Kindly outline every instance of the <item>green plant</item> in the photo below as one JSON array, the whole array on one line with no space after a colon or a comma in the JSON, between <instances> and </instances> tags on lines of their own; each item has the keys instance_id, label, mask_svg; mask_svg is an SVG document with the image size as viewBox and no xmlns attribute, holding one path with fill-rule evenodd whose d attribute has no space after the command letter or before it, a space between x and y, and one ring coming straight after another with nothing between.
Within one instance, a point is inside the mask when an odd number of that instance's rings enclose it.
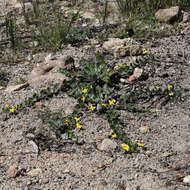
<instances>
[{"instance_id":1,"label":"green plant","mask_svg":"<svg viewBox=\"0 0 190 190\"><path fill-rule=\"evenodd\" d=\"M64 80L62 84L55 84L52 88L49 87L40 91L40 93L36 94L25 100L22 104L14 106L8 106L8 109L4 108L2 111L16 114L28 107L32 107L37 102L50 99L55 96L61 93L66 93L78 100L78 104L75 107L74 111L70 115L66 115L62 112L55 113L48 110L40 113L39 116L45 124L48 124L51 130L53 130L57 138L62 138L63 134L66 134L66 137L76 141L78 137L74 134L73 129L78 128L79 130L83 128L82 123L82 118L85 112L97 114L107 119L110 127L114 134L111 138L116 138L122 142L122 148L128 152L132 153L137 151L139 146L145 146L141 143L134 143L125 132L127 128L121 118L120 110L124 110L135 113L135 112L142 113L151 113L149 108L161 100L164 105L170 101L177 100L176 98L181 96L177 94L178 90L174 88L173 84L168 85L167 89L162 89L157 86L153 88L146 87L142 80L146 80L146 76L141 76L136 83L123 86L120 83L120 77L128 77L132 74L135 67L140 66L144 67L147 62L148 58L144 58L144 62L142 61L134 64L134 68L126 65L119 65L117 69L112 65L105 62L101 54L97 53L95 61L90 62L82 61L79 68L75 68L68 70L59 71L65 73L70 80ZM146 106L142 105L146 104Z\"/></svg>"},{"instance_id":2,"label":"green plant","mask_svg":"<svg viewBox=\"0 0 190 190\"><path fill-rule=\"evenodd\" d=\"M15 82L18 84L22 84L26 82L27 80L21 77L20 78L20 79Z\"/></svg>"},{"instance_id":3,"label":"green plant","mask_svg":"<svg viewBox=\"0 0 190 190\"><path fill-rule=\"evenodd\" d=\"M12 15L8 16L7 16L5 20L6 32L6 34L9 39L11 44L11 48L15 50L19 43L17 42L19 42L17 36L17 30L16 21L16 17Z\"/></svg>"}]
</instances>

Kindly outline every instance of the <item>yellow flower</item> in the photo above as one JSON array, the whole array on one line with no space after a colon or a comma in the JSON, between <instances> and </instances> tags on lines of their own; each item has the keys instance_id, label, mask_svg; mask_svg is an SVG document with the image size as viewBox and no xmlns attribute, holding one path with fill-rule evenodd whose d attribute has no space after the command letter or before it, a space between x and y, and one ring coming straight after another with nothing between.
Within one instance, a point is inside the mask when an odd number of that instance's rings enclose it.
<instances>
[{"instance_id":1,"label":"yellow flower","mask_svg":"<svg viewBox=\"0 0 190 190\"><path fill-rule=\"evenodd\" d=\"M69 122L68 121L68 120L66 120L64 121L67 126Z\"/></svg>"},{"instance_id":2,"label":"yellow flower","mask_svg":"<svg viewBox=\"0 0 190 190\"><path fill-rule=\"evenodd\" d=\"M129 151L130 148L129 145L128 145L124 143L122 144L121 145L121 146L124 150Z\"/></svg>"},{"instance_id":3,"label":"yellow flower","mask_svg":"<svg viewBox=\"0 0 190 190\"><path fill-rule=\"evenodd\" d=\"M116 132L115 134L113 130L112 131L111 129L110 134L112 138L116 138L117 136Z\"/></svg>"},{"instance_id":4,"label":"yellow flower","mask_svg":"<svg viewBox=\"0 0 190 190\"><path fill-rule=\"evenodd\" d=\"M168 90L170 90L174 87L172 85L168 85Z\"/></svg>"},{"instance_id":5,"label":"yellow flower","mask_svg":"<svg viewBox=\"0 0 190 190\"><path fill-rule=\"evenodd\" d=\"M109 105L113 105L115 102L115 100L111 99L113 100L109 100Z\"/></svg>"},{"instance_id":6,"label":"yellow flower","mask_svg":"<svg viewBox=\"0 0 190 190\"><path fill-rule=\"evenodd\" d=\"M143 55L147 54L147 50L144 49L142 53Z\"/></svg>"},{"instance_id":7,"label":"yellow flower","mask_svg":"<svg viewBox=\"0 0 190 190\"><path fill-rule=\"evenodd\" d=\"M74 118L76 122L80 121L80 118L74 117L76 118Z\"/></svg>"},{"instance_id":8,"label":"yellow flower","mask_svg":"<svg viewBox=\"0 0 190 190\"><path fill-rule=\"evenodd\" d=\"M85 94L89 93L88 92L88 89L85 88L85 90L84 88L82 92Z\"/></svg>"},{"instance_id":9,"label":"yellow flower","mask_svg":"<svg viewBox=\"0 0 190 190\"><path fill-rule=\"evenodd\" d=\"M158 86L156 86L156 89L160 89L160 87Z\"/></svg>"},{"instance_id":10,"label":"yellow flower","mask_svg":"<svg viewBox=\"0 0 190 190\"><path fill-rule=\"evenodd\" d=\"M90 106L90 110L93 110L91 111L95 110L96 107L92 105Z\"/></svg>"},{"instance_id":11,"label":"yellow flower","mask_svg":"<svg viewBox=\"0 0 190 190\"><path fill-rule=\"evenodd\" d=\"M10 112L13 113L15 112L15 108L13 108L9 109Z\"/></svg>"},{"instance_id":12,"label":"yellow flower","mask_svg":"<svg viewBox=\"0 0 190 190\"><path fill-rule=\"evenodd\" d=\"M121 67L123 67L123 64L118 65Z\"/></svg>"},{"instance_id":13,"label":"yellow flower","mask_svg":"<svg viewBox=\"0 0 190 190\"><path fill-rule=\"evenodd\" d=\"M143 147L145 145L143 144L138 142L137 144L139 147Z\"/></svg>"},{"instance_id":14,"label":"yellow flower","mask_svg":"<svg viewBox=\"0 0 190 190\"><path fill-rule=\"evenodd\" d=\"M112 138L116 138L117 136L116 132L115 134L114 132L112 135Z\"/></svg>"},{"instance_id":15,"label":"yellow flower","mask_svg":"<svg viewBox=\"0 0 190 190\"><path fill-rule=\"evenodd\" d=\"M85 96L82 96L81 100L84 102L86 98Z\"/></svg>"},{"instance_id":16,"label":"yellow flower","mask_svg":"<svg viewBox=\"0 0 190 190\"><path fill-rule=\"evenodd\" d=\"M172 91L170 94L169 92L169 96L173 96L174 94Z\"/></svg>"},{"instance_id":17,"label":"yellow flower","mask_svg":"<svg viewBox=\"0 0 190 190\"><path fill-rule=\"evenodd\" d=\"M109 104L102 103L101 105L105 107Z\"/></svg>"},{"instance_id":18,"label":"yellow flower","mask_svg":"<svg viewBox=\"0 0 190 190\"><path fill-rule=\"evenodd\" d=\"M80 123L76 123L76 128L80 128L78 129L82 128L82 125Z\"/></svg>"}]
</instances>

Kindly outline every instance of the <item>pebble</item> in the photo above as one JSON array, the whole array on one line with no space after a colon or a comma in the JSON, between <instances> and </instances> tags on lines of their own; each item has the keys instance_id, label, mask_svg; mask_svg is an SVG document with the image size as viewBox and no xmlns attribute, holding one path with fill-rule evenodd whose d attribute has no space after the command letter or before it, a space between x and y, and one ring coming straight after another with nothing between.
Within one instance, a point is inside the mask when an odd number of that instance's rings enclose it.
<instances>
[{"instance_id":1,"label":"pebble","mask_svg":"<svg viewBox=\"0 0 190 190\"><path fill-rule=\"evenodd\" d=\"M17 164L15 163L11 165L8 169L6 173L7 173L7 177L10 178L15 178L18 172L17 168Z\"/></svg>"},{"instance_id":2,"label":"pebble","mask_svg":"<svg viewBox=\"0 0 190 190\"><path fill-rule=\"evenodd\" d=\"M106 166L101 162L99 163L98 164L98 168L104 168Z\"/></svg>"},{"instance_id":3,"label":"pebble","mask_svg":"<svg viewBox=\"0 0 190 190\"><path fill-rule=\"evenodd\" d=\"M187 184L190 184L190 175L187 175L189 176L185 176L183 179L183 182Z\"/></svg>"},{"instance_id":4,"label":"pebble","mask_svg":"<svg viewBox=\"0 0 190 190\"><path fill-rule=\"evenodd\" d=\"M141 125L140 129L139 127L140 132L144 134L148 132L149 131L149 127L145 125Z\"/></svg>"},{"instance_id":5,"label":"pebble","mask_svg":"<svg viewBox=\"0 0 190 190\"><path fill-rule=\"evenodd\" d=\"M31 185L32 184L31 180L27 180L26 183L26 185Z\"/></svg>"},{"instance_id":6,"label":"pebble","mask_svg":"<svg viewBox=\"0 0 190 190\"><path fill-rule=\"evenodd\" d=\"M69 174L71 172L69 171L71 170L67 169L62 172L65 174Z\"/></svg>"},{"instance_id":7,"label":"pebble","mask_svg":"<svg viewBox=\"0 0 190 190\"><path fill-rule=\"evenodd\" d=\"M41 174L39 173L42 173L42 170L39 168L35 168L37 169L33 169L28 172L28 175L32 177L36 177Z\"/></svg>"},{"instance_id":8,"label":"pebble","mask_svg":"<svg viewBox=\"0 0 190 190\"><path fill-rule=\"evenodd\" d=\"M49 183L49 179L47 178L43 178L42 181L43 184L45 184Z\"/></svg>"},{"instance_id":9,"label":"pebble","mask_svg":"<svg viewBox=\"0 0 190 190\"><path fill-rule=\"evenodd\" d=\"M135 68L133 75L137 80L139 77L141 77L142 73L143 73L143 69L141 69L137 67L138 68Z\"/></svg>"}]
</instances>

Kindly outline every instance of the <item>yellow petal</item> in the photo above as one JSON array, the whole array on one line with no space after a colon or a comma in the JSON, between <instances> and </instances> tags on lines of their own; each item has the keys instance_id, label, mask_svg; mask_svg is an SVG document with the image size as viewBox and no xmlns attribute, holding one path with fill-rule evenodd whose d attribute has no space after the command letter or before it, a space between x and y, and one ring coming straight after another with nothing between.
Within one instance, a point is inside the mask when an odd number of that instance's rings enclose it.
<instances>
[{"instance_id":1,"label":"yellow petal","mask_svg":"<svg viewBox=\"0 0 190 190\"><path fill-rule=\"evenodd\" d=\"M172 91L170 94L169 92L169 96L173 96L174 94Z\"/></svg>"},{"instance_id":2,"label":"yellow petal","mask_svg":"<svg viewBox=\"0 0 190 190\"><path fill-rule=\"evenodd\" d=\"M168 85L168 90L172 89L174 87L172 85Z\"/></svg>"},{"instance_id":3,"label":"yellow petal","mask_svg":"<svg viewBox=\"0 0 190 190\"><path fill-rule=\"evenodd\" d=\"M90 106L90 110L93 110L91 111L95 110L96 107L92 105Z\"/></svg>"},{"instance_id":4,"label":"yellow petal","mask_svg":"<svg viewBox=\"0 0 190 190\"><path fill-rule=\"evenodd\" d=\"M81 100L84 102L86 98L85 96L82 96Z\"/></svg>"},{"instance_id":5,"label":"yellow petal","mask_svg":"<svg viewBox=\"0 0 190 190\"><path fill-rule=\"evenodd\" d=\"M144 49L142 54L144 55L147 54L147 50Z\"/></svg>"},{"instance_id":6,"label":"yellow petal","mask_svg":"<svg viewBox=\"0 0 190 190\"><path fill-rule=\"evenodd\" d=\"M121 146L124 150L129 151L130 148L129 145L128 145L124 143L122 144L121 145Z\"/></svg>"},{"instance_id":7,"label":"yellow petal","mask_svg":"<svg viewBox=\"0 0 190 190\"><path fill-rule=\"evenodd\" d=\"M86 94L88 93L88 89L85 88L85 90L84 88L82 92Z\"/></svg>"},{"instance_id":8,"label":"yellow petal","mask_svg":"<svg viewBox=\"0 0 190 190\"><path fill-rule=\"evenodd\" d=\"M117 136L115 132L113 135L112 133L112 138L116 138Z\"/></svg>"},{"instance_id":9,"label":"yellow petal","mask_svg":"<svg viewBox=\"0 0 190 190\"><path fill-rule=\"evenodd\" d=\"M79 123L77 123L76 126L76 128L82 128L82 125Z\"/></svg>"},{"instance_id":10,"label":"yellow petal","mask_svg":"<svg viewBox=\"0 0 190 190\"><path fill-rule=\"evenodd\" d=\"M137 144L139 147L143 147L145 145L141 143L137 143Z\"/></svg>"},{"instance_id":11,"label":"yellow petal","mask_svg":"<svg viewBox=\"0 0 190 190\"><path fill-rule=\"evenodd\" d=\"M109 105L113 105L115 102L115 100L109 100Z\"/></svg>"},{"instance_id":12,"label":"yellow petal","mask_svg":"<svg viewBox=\"0 0 190 190\"><path fill-rule=\"evenodd\" d=\"M15 110L16 109L12 108L8 110L12 113L16 112L15 111Z\"/></svg>"},{"instance_id":13,"label":"yellow petal","mask_svg":"<svg viewBox=\"0 0 190 190\"><path fill-rule=\"evenodd\" d=\"M80 121L80 118L74 117L76 118L74 118L76 122Z\"/></svg>"}]
</instances>

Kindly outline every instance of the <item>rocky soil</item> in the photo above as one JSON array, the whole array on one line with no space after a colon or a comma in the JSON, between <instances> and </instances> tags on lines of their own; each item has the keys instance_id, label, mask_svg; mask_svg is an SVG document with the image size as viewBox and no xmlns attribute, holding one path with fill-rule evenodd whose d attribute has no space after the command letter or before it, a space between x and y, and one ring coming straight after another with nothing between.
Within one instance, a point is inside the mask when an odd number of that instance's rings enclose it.
<instances>
[{"instance_id":1,"label":"rocky soil","mask_svg":"<svg viewBox=\"0 0 190 190\"><path fill-rule=\"evenodd\" d=\"M127 154L122 150L120 150L120 142L109 137L110 131L108 122L102 117L93 113L88 113L83 117L82 122L84 130L75 129L75 133L81 141L78 143L68 140L62 140L51 144L45 148L42 145L45 140L42 135L53 135L49 128L38 118L38 114L47 108L53 111L63 112L67 115L73 112L74 107L77 103L77 100L63 93L46 100L36 103L35 106L21 110L16 114L4 113L0 115L0 189L5 190L13 189L18 190L26 189L31 190L37 189L92 190L184 190L190 190L190 95L190 20L185 23L178 23L182 25L182 31L177 30L170 36L156 39L151 37L138 39L136 41L141 47L146 49L148 54L154 56L153 62L147 64L142 68L145 73L152 73L142 84L151 87L158 86L166 89L169 83L181 89L181 98L176 102L171 102L162 106L161 101L156 103L151 115L144 113L137 113L121 111L122 118L126 127L124 129L131 139L140 141L146 145L137 153ZM0 60L0 68L8 73L8 82L0 90L0 111L4 108L6 104L15 105L22 103L26 99L43 88L60 81L64 77L57 72L57 62L63 63L65 56L73 57L75 66L79 65L82 59L89 60L95 59L95 52L105 52L102 43L90 38L86 43L79 46L68 45L62 50L55 54L51 53L42 53L36 54L17 63L6 64ZM142 56L131 56L126 55L121 57L111 53L110 51L105 54L105 61L111 64L125 64L132 60L131 65ZM37 68L41 68L44 63L54 64L53 69L44 77L39 76L34 80L35 76L30 74L32 71L37 73ZM2 16L14 7L16 1L0 1L1 5L6 9L1 10ZM18 82L21 78L27 79L27 85L21 86L17 86Z\"/></svg>"}]
</instances>

